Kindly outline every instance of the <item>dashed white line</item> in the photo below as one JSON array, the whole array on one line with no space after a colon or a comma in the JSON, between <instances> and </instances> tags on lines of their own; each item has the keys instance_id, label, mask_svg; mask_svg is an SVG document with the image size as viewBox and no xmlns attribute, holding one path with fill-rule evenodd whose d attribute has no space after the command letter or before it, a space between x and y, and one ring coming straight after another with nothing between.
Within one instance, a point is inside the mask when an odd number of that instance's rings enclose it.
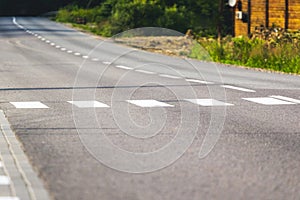
<instances>
[{"instance_id":1,"label":"dashed white line","mask_svg":"<svg viewBox=\"0 0 300 200\"><path fill-rule=\"evenodd\" d=\"M47 43L51 43L52 42L48 40L44 41Z\"/></svg>"},{"instance_id":2,"label":"dashed white line","mask_svg":"<svg viewBox=\"0 0 300 200\"><path fill-rule=\"evenodd\" d=\"M61 48L61 46L57 45L58 46L54 46L57 48Z\"/></svg>"},{"instance_id":3,"label":"dashed white line","mask_svg":"<svg viewBox=\"0 0 300 200\"><path fill-rule=\"evenodd\" d=\"M155 74L157 73L145 70L134 70L137 72L148 74Z\"/></svg>"},{"instance_id":4,"label":"dashed white line","mask_svg":"<svg viewBox=\"0 0 300 200\"><path fill-rule=\"evenodd\" d=\"M229 85L221 85L221 87L229 89L237 90L245 92L249 92L253 93L257 91L245 88L238 87Z\"/></svg>"},{"instance_id":5,"label":"dashed white line","mask_svg":"<svg viewBox=\"0 0 300 200\"><path fill-rule=\"evenodd\" d=\"M45 41L46 39L45 38L41 38L41 41Z\"/></svg>"},{"instance_id":6,"label":"dashed white line","mask_svg":"<svg viewBox=\"0 0 300 200\"><path fill-rule=\"evenodd\" d=\"M159 74L160 77L168 78L175 79L181 79L181 77L171 75L163 74Z\"/></svg>"},{"instance_id":7,"label":"dashed white line","mask_svg":"<svg viewBox=\"0 0 300 200\"><path fill-rule=\"evenodd\" d=\"M121 65L117 65L114 67L127 70L132 70L133 68Z\"/></svg>"},{"instance_id":8,"label":"dashed white line","mask_svg":"<svg viewBox=\"0 0 300 200\"><path fill-rule=\"evenodd\" d=\"M126 101L137 106L142 107L174 107L174 105L172 105L162 102L155 100L128 100Z\"/></svg>"},{"instance_id":9,"label":"dashed white line","mask_svg":"<svg viewBox=\"0 0 300 200\"><path fill-rule=\"evenodd\" d=\"M198 105L203 106L235 106L232 104L220 101L213 99L185 99L185 100Z\"/></svg>"},{"instance_id":10,"label":"dashed white line","mask_svg":"<svg viewBox=\"0 0 300 200\"><path fill-rule=\"evenodd\" d=\"M61 48L61 51L66 51L68 49L65 48Z\"/></svg>"},{"instance_id":11,"label":"dashed white line","mask_svg":"<svg viewBox=\"0 0 300 200\"><path fill-rule=\"evenodd\" d=\"M88 56L82 56L82 58L87 59L90 57Z\"/></svg>"},{"instance_id":12,"label":"dashed white line","mask_svg":"<svg viewBox=\"0 0 300 200\"><path fill-rule=\"evenodd\" d=\"M41 39L42 37L43 36L38 36L38 39Z\"/></svg>"},{"instance_id":13,"label":"dashed white line","mask_svg":"<svg viewBox=\"0 0 300 200\"><path fill-rule=\"evenodd\" d=\"M53 46L57 45L54 43L49 44L52 46Z\"/></svg>"},{"instance_id":14,"label":"dashed white line","mask_svg":"<svg viewBox=\"0 0 300 200\"><path fill-rule=\"evenodd\" d=\"M191 82L205 84L215 84L212 82L205 81L194 79L185 79L186 81Z\"/></svg>"},{"instance_id":15,"label":"dashed white line","mask_svg":"<svg viewBox=\"0 0 300 200\"><path fill-rule=\"evenodd\" d=\"M97 58L93 58L92 61L96 61L95 62L100 60Z\"/></svg>"},{"instance_id":16,"label":"dashed white line","mask_svg":"<svg viewBox=\"0 0 300 200\"><path fill-rule=\"evenodd\" d=\"M21 200L17 197L7 196L2 196L1 198L0 196L0 200Z\"/></svg>"},{"instance_id":17,"label":"dashed white line","mask_svg":"<svg viewBox=\"0 0 300 200\"><path fill-rule=\"evenodd\" d=\"M74 52L70 50L68 50L68 51L66 52L70 54Z\"/></svg>"},{"instance_id":18,"label":"dashed white line","mask_svg":"<svg viewBox=\"0 0 300 200\"><path fill-rule=\"evenodd\" d=\"M274 95L270 96L270 97L282 100L287 101L298 104L300 104L300 100L291 98L289 97L281 96Z\"/></svg>"},{"instance_id":19,"label":"dashed white line","mask_svg":"<svg viewBox=\"0 0 300 200\"><path fill-rule=\"evenodd\" d=\"M49 108L49 107L42 103L38 101L33 101L29 102L9 102L17 108L23 108L21 109L26 108L24 109L31 108Z\"/></svg>"},{"instance_id":20,"label":"dashed white line","mask_svg":"<svg viewBox=\"0 0 300 200\"><path fill-rule=\"evenodd\" d=\"M11 179L7 176L0 176L0 186L3 185L10 185L11 181Z\"/></svg>"},{"instance_id":21,"label":"dashed white line","mask_svg":"<svg viewBox=\"0 0 300 200\"><path fill-rule=\"evenodd\" d=\"M82 54L78 53L74 53L75 56L80 56Z\"/></svg>"},{"instance_id":22,"label":"dashed white line","mask_svg":"<svg viewBox=\"0 0 300 200\"><path fill-rule=\"evenodd\" d=\"M285 101L269 97L261 97L257 98L242 98L242 99L256 103L266 105L287 105L296 104L294 103Z\"/></svg>"},{"instance_id":23,"label":"dashed white line","mask_svg":"<svg viewBox=\"0 0 300 200\"><path fill-rule=\"evenodd\" d=\"M0 162L0 168L4 167L3 166L2 162Z\"/></svg>"},{"instance_id":24,"label":"dashed white line","mask_svg":"<svg viewBox=\"0 0 300 200\"><path fill-rule=\"evenodd\" d=\"M105 62L101 62L106 65L111 65L112 63L113 62L103 61Z\"/></svg>"},{"instance_id":25,"label":"dashed white line","mask_svg":"<svg viewBox=\"0 0 300 200\"><path fill-rule=\"evenodd\" d=\"M76 106L76 107L83 108L108 108L110 107L106 104L102 103L98 101L69 101L67 102Z\"/></svg>"}]
</instances>

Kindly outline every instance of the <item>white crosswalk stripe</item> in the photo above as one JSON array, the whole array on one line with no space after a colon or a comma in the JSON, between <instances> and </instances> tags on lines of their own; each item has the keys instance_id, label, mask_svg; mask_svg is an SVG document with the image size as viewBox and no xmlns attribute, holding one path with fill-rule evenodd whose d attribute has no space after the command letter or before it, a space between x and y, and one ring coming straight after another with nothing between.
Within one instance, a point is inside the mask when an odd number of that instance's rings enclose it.
<instances>
[{"instance_id":1,"label":"white crosswalk stripe","mask_svg":"<svg viewBox=\"0 0 300 200\"><path fill-rule=\"evenodd\" d=\"M245 100L260 104L267 105L287 105L296 104L291 102L290 102L277 99L270 97L259 97L257 98L242 98Z\"/></svg>"},{"instance_id":2,"label":"white crosswalk stripe","mask_svg":"<svg viewBox=\"0 0 300 200\"><path fill-rule=\"evenodd\" d=\"M68 101L68 103L70 103L76 106L76 107L83 108L108 108L110 107L106 104L102 103L98 101Z\"/></svg>"},{"instance_id":3,"label":"white crosswalk stripe","mask_svg":"<svg viewBox=\"0 0 300 200\"><path fill-rule=\"evenodd\" d=\"M1 197L0 195L0 200L21 200L17 197L5 196L3 196Z\"/></svg>"},{"instance_id":4,"label":"white crosswalk stripe","mask_svg":"<svg viewBox=\"0 0 300 200\"><path fill-rule=\"evenodd\" d=\"M198 105L203 106L233 106L233 104L228 103L220 101L213 99L185 99L185 100Z\"/></svg>"},{"instance_id":5,"label":"white crosswalk stripe","mask_svg":"<svg viewBox=\"0 0 300 200\"><path fill-rule=\"evenodd\" d=\"M36 108L49 108L49 107L42 103L38 101L33 101L29 102L9 102L17 108L25 108L23 109L27 108L25 109Z\"/></svg>"},{"instance_id":6,"label":"white crosswalk stripe","mask_svg":"<svg viewBox=\"0 0 300 200\"><path fill-rule=\"evenodd\" d=\"M3 185L10 185L11 181L9 177L7 176L0 176L0 186Z\"/></svg>"},{"instance_id":7,"label":"white crosswalk stripe","mask_svg":"<svg viewBox=\"0 0 300 200\"><path fill-rule=\"evenodd\" d=\"M174 105L172 105L162 102L155 100L128 100L126 101L137 106L142 107L174 107Z\"/></svg>"}]
</instances>

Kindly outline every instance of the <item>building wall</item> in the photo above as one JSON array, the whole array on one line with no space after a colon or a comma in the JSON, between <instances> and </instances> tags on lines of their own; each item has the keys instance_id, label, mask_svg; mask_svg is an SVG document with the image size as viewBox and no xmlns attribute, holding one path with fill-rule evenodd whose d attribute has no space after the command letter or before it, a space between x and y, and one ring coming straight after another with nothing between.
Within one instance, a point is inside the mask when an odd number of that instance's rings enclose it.
<instances>
[{"instance_id":1,"label":"building wall","mask_svg":"<svg viewBox=\"0 0 300 200\"><path fill-rule=\"evenodd\" d=\"M289 0L289 24L288 28L294 30L296 30L300 29L300 1L298 0Z\"/></svg>"},{"instance_id":2,"label":"building wall","mask_svg":"<svg viewBox=\"0 0 300 200\"><path fill-rule=\"evenodd\" d=\"M247 23L243 23L242 20L239 20L235 18L234 22L235 24L235 36L243 35L247 35L248 31L248 30L247 26L248 27ZM248 1L246 0L242 0L242 12L247 12L248 6ZM238 11L236 7L235 10L236 11Z\"/></svg>"},{"instance_id":3,"label":"building wall","mask_svg":"<svg viewBox=\"0 0 300 200\"><path fill-rule=\"evenodd\" d=\"M254 31L256 27L261 27L259 26L268 27L275 25L283 28L287 28L292 30L296 30L300 29L300 0L251 0L250 28L250 32ZM235 36L244 35L248 35L248 22L244 23L242 20L236 19L234 20L235 28ZM248 0L241 0L242 4L242 11L249 14L248 11ZM267 2L269 2L269 7L266 6ZM235 11L236 12L238 11L236 6ZM268 7L268 13L266 11ZM285 6L288 5L288 7Z\"/></svg>"}]
</instances>

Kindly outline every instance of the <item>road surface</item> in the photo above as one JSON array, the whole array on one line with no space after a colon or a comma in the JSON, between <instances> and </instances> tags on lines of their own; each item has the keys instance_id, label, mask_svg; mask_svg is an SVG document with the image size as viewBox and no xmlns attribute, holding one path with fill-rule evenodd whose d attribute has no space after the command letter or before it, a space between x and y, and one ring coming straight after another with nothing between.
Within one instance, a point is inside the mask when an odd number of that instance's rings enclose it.
<instances>
[{"instance_id":1,"label":"road surface","mask_svg":"<svg viewBox=\"0 0 300 200\"><path fill-rule=\"evenodd\" d=\"M112 40L103 40L80 32L42 18L0 18L0 108L4 113L35 171L51 198L59 200L92 199L121 199L136 200L159 199L181 200L218 199L300 199L300 76L264 72L154 54L115 44Z\"/></svg>"}]
</instances>

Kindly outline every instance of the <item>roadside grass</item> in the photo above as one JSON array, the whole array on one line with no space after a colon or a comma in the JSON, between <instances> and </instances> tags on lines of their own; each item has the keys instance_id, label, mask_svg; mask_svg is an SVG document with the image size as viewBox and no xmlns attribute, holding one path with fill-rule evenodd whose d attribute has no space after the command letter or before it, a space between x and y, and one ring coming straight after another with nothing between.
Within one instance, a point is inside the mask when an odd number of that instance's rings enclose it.
<instances>
[{"instance_id":1,"label":"roadside grass","mask_svg":"<svg viewBox=\"0 0 300 200\"><path fill-rule=\"evenodd\" d=\"M295 74L300 74L300 47L297 40L285 41L271 41L258 38L249 39L248 37L241 37L237 38L227 37L222 40L221 45L216 39L212 39L202 38L198 39L200 46L203 46L210 56L212 61L226 64L230 64L244 66L253 68L257 68ZM195 45L192 49L191 53L189 57L197 59L203 60L203 53L199 53L199 45Z\"/></svg>"}]
</instances>

